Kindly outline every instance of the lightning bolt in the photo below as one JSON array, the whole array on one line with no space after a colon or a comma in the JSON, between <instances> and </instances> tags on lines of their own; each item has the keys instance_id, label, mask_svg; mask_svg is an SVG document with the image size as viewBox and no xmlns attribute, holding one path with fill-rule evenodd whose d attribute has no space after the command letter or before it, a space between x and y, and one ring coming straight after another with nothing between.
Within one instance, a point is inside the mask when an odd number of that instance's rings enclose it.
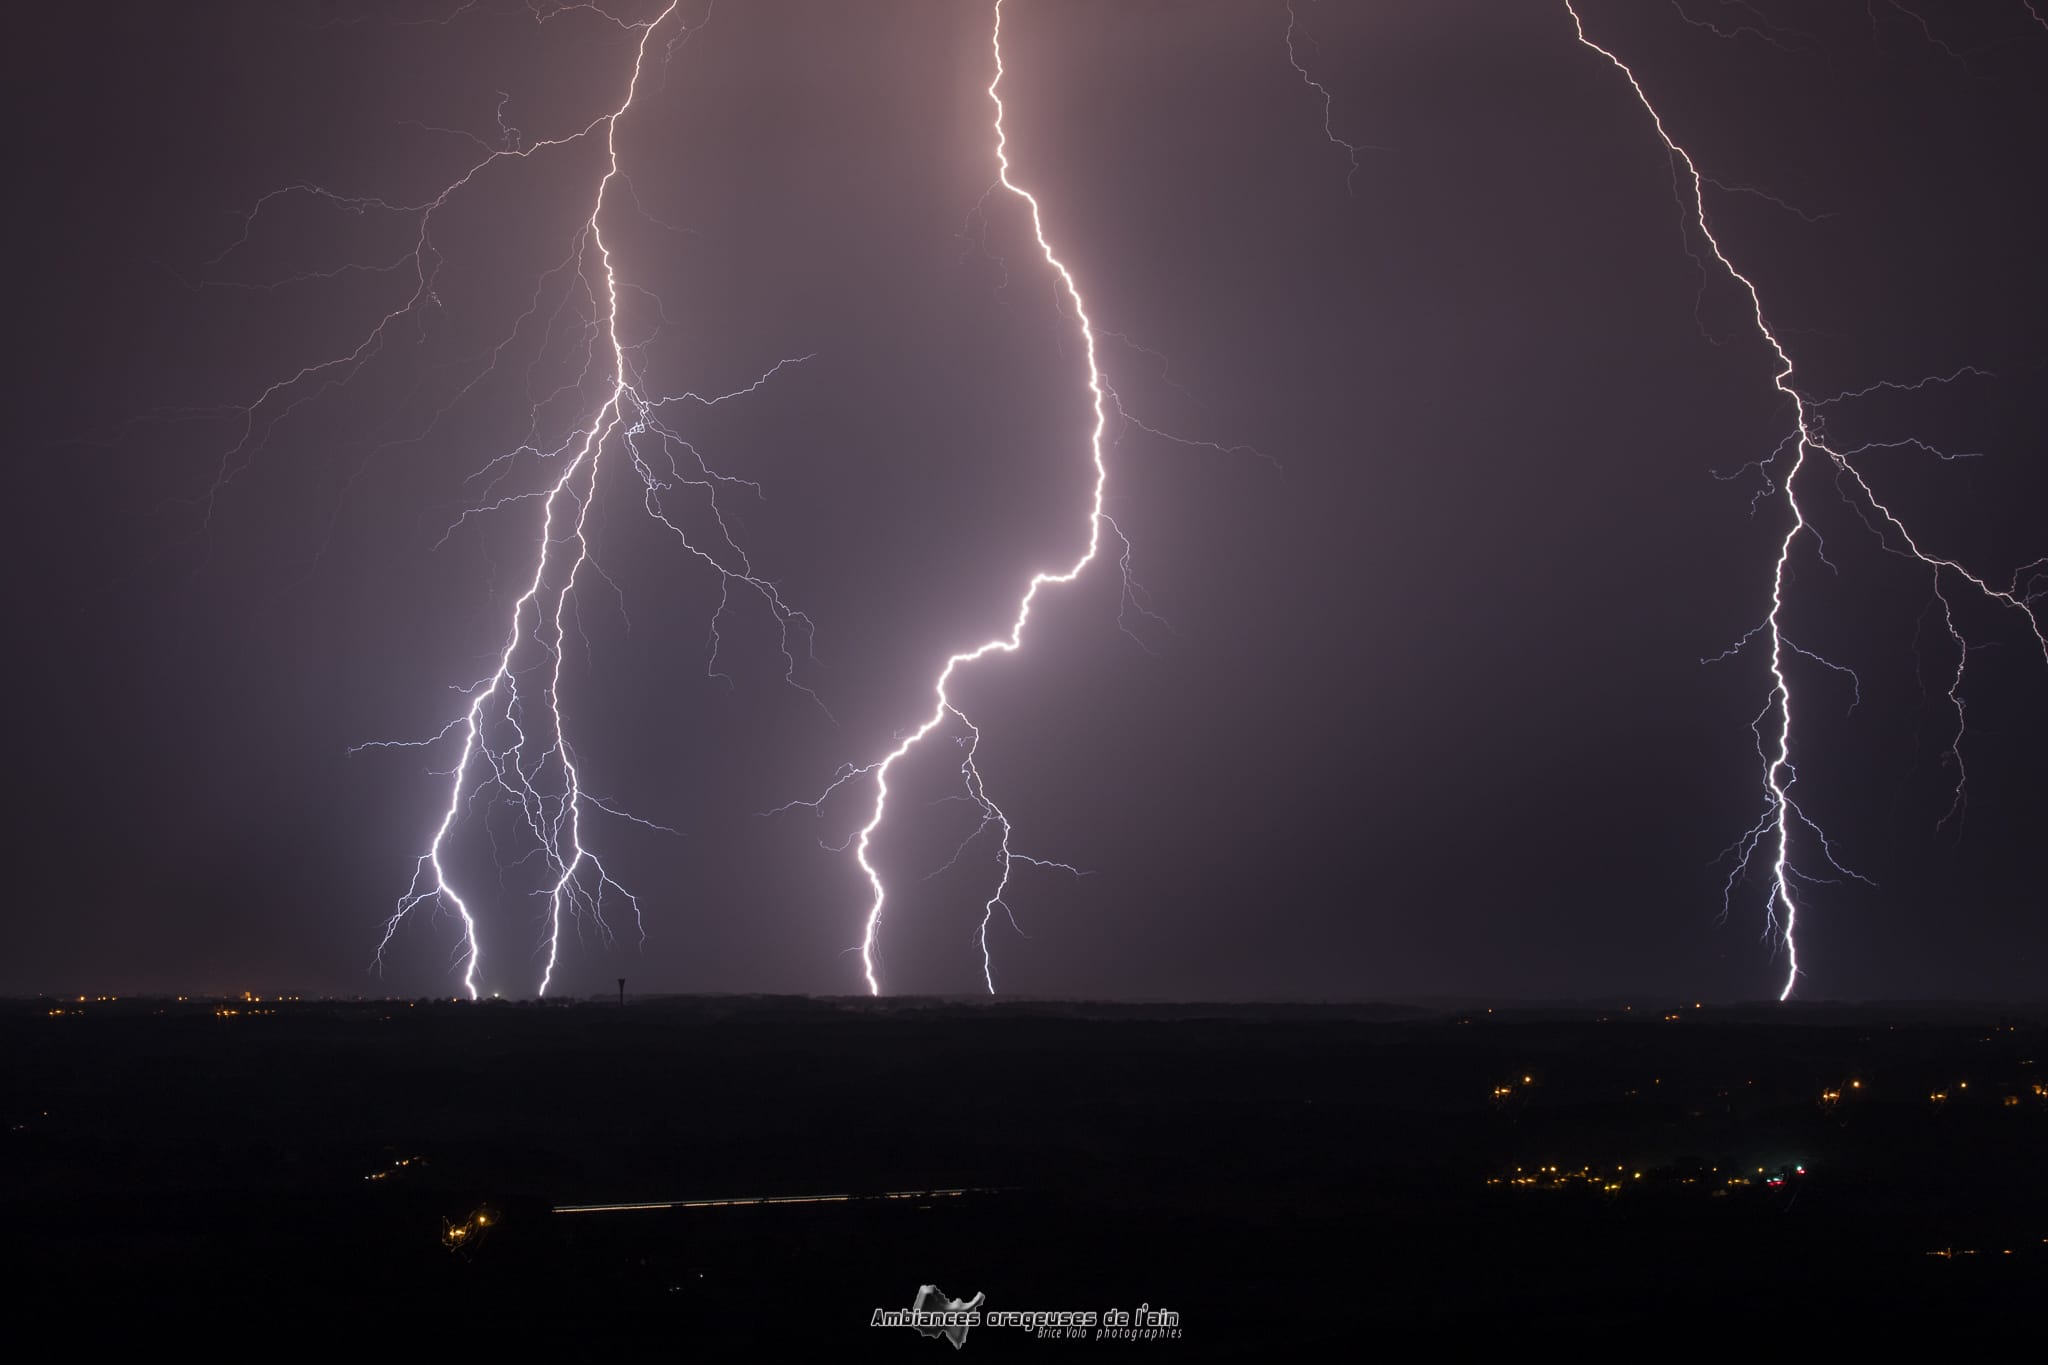
<instances>
[{"instance_id":1,"label":"lightning bolt","mask_svg":"<svg viewBox=\"0 0 2048 1365\"><path fill-rule=\"evenodd\" d=\"M1671 0L1671 7L1687 25L1707 32L1721 39L1732 41L1745 37L1753 37L1783 52L1794 51L1787 38L1805 39L1806 35L1796 34L1772 24L1762 12L1744 0L1720 0L1724 5L1743 11L1747 17L1725 27L1711 20L1697 18L1687 12L1677 0Z\"/></svg>"},{"instance_id":2,"label":"lightning bolt","mask_svg":"<svg viewBox=\"0 0 2048 1365\"><path fill-rule=\"evenodd\" d=\"M1345 184L1348 193L1354 192L1354 180L1360 168L1360 154L1364 147L1344 139L1335 132L1333 122L1333 98L1327 87L1312 77L1297 53L1295 42L1299 22L1293 0L1286 3L1287 23L1284 38L1290 65L1304 84L1319 97L1322 108L1322 127L1325 140L1345 151L1349 162Z\"/></svg>"},{"instance_id":3,"label":"lightning bolt","mask_svg":"<svg viewBox=\"0 0 2048 1365\"><path fill-rule=\"evenodd\" d=\"M957 862L966 847L992 828L997 834L998 885L984 904L977 933L986 989L996 991L988 935L998 910L1009 913L1004 898L1018 862L1083 875L1070 865L1028 857L1012 848L1012 821L988 792L978 761L982 733L952 696L951 687L959 671L993 654L1017 652L1042 589L1073 584L1100 557L1106 532L1124 544L1125 604L1131 603L1135 585L1128 580L1128 544L1104 509L1108 474L1103 442L1115 400L1098 360L1098 334L1073 273L1055 251L1047 235L1039 200L1013 178L1000 90L1005 76L1002 45L1002 0L994 0L991 23L992 78L986 89L992 108L993 153L998 175L995 185L1025 205L1038 251L1056 278L1081 335L1092 418L1087 444L1093 475L1085 546L1065 568L1038 571L1028 579L1006 633L947 656L934 679L931 710L880 759L862 766L845 765L817 798L789 803L766 815L802 806L817 811L827 799L856 779L872 778L874 796L868 819L839 848L850 845L871 895L859 948L864 978L870 994L880 995L879 940L889 890L870 854L888 814L891 774L899 763L950 721L960 728L962 798L978 808L981 819L952 861ZM1144 611L1141 592L1136 607Z\"/></svg>"},{"instance_id":4,"label":"lightning bolt","mask_svg":"<svg viewBox=\"0 0 2048 1365\"><path fill-rule=\"evenodd\" d=\"M1093 476L1086 548L1065 570L1036 572L1027 583L1008 633L947 657L935 680L932 712L874 767L875 798L871 816L854 837L854 855L873 893L861 942L863 972L870 994L880 994L876 947L888 893L884 881L869 856L873 841L886 816L890 773L895 764L950 717L956 717L971 735L961 770L971 796L983 809L985 826L992 824L1000 830L998 888L985 904L979 931L986 986L995 990L988 946L988 928L1008 886L1016 856L1010 846L1011 821L987 794L976 760L981 734L951 698L949 689L956 671L991 654L1017 652L1040 590L1076 581L1100 553L1105 525L1115 530L1104 511L1107 474L1102 442L1107 425L1108 390L1097 359L1097 337L1075 278L1055 252L1046 235L1039 200L1013 180L1000 89L1005 73L1001 44L1002 0L992 6L991 49L994 73L986 90L993 109L994 154L1000 186L1027 205L1034 238L1046 263L1058 277L1082 336L1093 419L1088 439Z\"/></svg>"},{"instance_id":5,"label":"lightning bolt","mask_svg":"<svg viewBox=\"0 0 2048 1365\"><path fill-rule=\"evenodd\" d=\"M1900 0L1888 0L1890 7L1919 28L1925 41L1967 72L1975 75L1964 56L1951 45L1936 35L1926 18L1919 12L1910 8ZM1873 28L1877 27L1877 18L1873 7L1870 12Z\"/></svg>"},{"instance_id":6,"label":"lightning bolt","mask_svg":"<svg viewBox=\"0 0 2048 1365\"><path fill-rule=\"evenodd\" d=\"M1875 445L1839 450L1827 444L1820 409L1885 389L1912 389L1956 380L1974 368L1910 382L1887 381L1817 401L1795 386L1793 359L1768 321L1758 287L1731 260L1711 227L1705 205L1707 178L1669 131L1636 73L1614 52L1591 39L1573 0L1563 0L1580 44L1606 60L1625 79L1671 157L1682 166L1692 190L1685 208L1714 260L1746 296L1755 330L1776 361L1772 387L1791 403L1793 426L1772 456L1761 463L1769 481L1769 466L1790 450L1789 462L1775 484L1791 516L1774 561L1768 609L1762 622L1721 658L1737 652L1760 635L1768 642L1771 685L1765 706L1753 723L1764 788L1763 815L1728 851L1736 859L1725 889L1728 895L1759 853L1768 859L1770 874L1765 930L1783 945L1787 967L1779 999L1789 999L1801 974L1796 935L1799 905L1793 891L1794 880L1825 881L1801 872L1794 863L1794 837L1801 829L1811 834L1832 871L1868 882L1842 865L1825 833L1793 800L1798 771L1792 759L1795 706L1787 655L1799 654L1843 673L1848 671L1788 640L1783 621L1790 565L1796 548L1810 534L1823 560L1826 553L1801 501L1798 481L1813 457L1836 469L1836 482L1885 550L1916 561L1926 569L1957 659L1947 691L1957 722L1950 751L1957 771L1953 802L1944 823L1962 809L1966 778L1960 759L1966 723L1961 689L1970 646L1956 623L1946 584L1954 582L2020 614L2048 663L2048 642L2038 608L2048 597L2048 557L2020 567L2002 588L1953 560L1923 548L1849 457Z\"/></svg>"},{"instance_id":7,"label":"lightning bolt","mask_svg":"<svg viewBox=\"0 0 2048 1365\"><path fill-rule=\"evenodd\" d=\"M265 195L244 219L241 236L208 265L214 267L249 240L265 207L288 195L306 195L353 214L395 214L418 222L410 253L377 272L411 270L410 293L347 350L293 371L235 410L240 432L222 456L207 510L292 411L355 377L384 349L404 321L416 325L441 303L435 284L442 258L432 236L438 212L489 170L601 139L601 168L566 258L542 275L527 307L479 361L476 372L407 444L424 440L543 314L545 291L559 284L561 300L541 324L543 350L564 313L579 318L583 343L579 373L543 396L531 392L538 355L526 375L533 408L527 440L489 460L469 481L478 496L452 520L442 540L471 519L538 501L540 525L531 570L509 612L491 671L462 690L467 704L441 730L420 740L375 741L357 749L455 747L445 803L376 947L378 968L403 924L423 907L451 913L461 926L453 963L471 1000L482 990L483 960L476 895L459 888L448 861L451 838L480 801L502 802L516 811L530 850L511 865L540 860L537 896L543 901L537 994L545 995L560 964L565 917L587 915L605 942L613 940L605 901L624 902L645 941L640 901L612 873L588 841L588 822L599 813L671 834L676 831L626 812L590 790L573 746L562 692L577 586L593 573L616 589L592 553L590 514L608 467L623 459L642 509L721 584L709 631L707 672L719 678L720 627L735 588L757 595L779 627L785 682L818 700L796 680L795 636L809 649L811 621L785 603L774 583L758 574L727 523L720 495L736 485L760 494L759 485L717 472L675 427L672 409L710 407L751 394L804 356L785 358L734 392L665 394L646 390L621 321L624 295L649 294L622 276L604 225L616 188L639 204L621 165L617 131L640 93L658 33L669 33L664 62L711 18L690 26L679 17L681 0L668 0L652 18L632 22L591 4L535 9L541 23L581 10L635 38L619 104L566 135L528 141L506 120L506 95L496 107L497 141L462 132L483 154L430 198L412 204L343 194L305 183ZM702 498L709 536L692 536L665 499L680 487ZM557 403L582 406L559 439L546 438L547 411ZM532 488L505 490L529 464L555 470ZM434 23L452 22L470 9L465 4Z\"/></svg>"}]
</instances>

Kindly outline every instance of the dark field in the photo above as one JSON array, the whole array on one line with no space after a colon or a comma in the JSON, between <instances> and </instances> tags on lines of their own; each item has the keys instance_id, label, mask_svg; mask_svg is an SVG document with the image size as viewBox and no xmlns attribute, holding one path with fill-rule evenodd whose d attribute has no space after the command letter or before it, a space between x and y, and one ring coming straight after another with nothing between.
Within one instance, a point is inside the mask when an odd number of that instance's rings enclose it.
<instances>
[{"instance_id":1,"label":"dark field","mask_svg":"<svg viewBox=\"0 0 2048 1365\"><path fill-rule=\"evenodd\" d=\"M574 1357L637 1341L664 1351L756 1341L935 1361L951 1346L869 1321L875 1309L908 1308L922 1283L997 1310L1169 1309L1180 1337L1116 1345L1146 1358L1258 1357L1303 1346L1361 1354L1419 1327L1453 1350L1550 1338L1639 1349L1708 1332L1764 1343L1786 1327L1873 1340L1906 1323L1956 1339L2023 1327L2048 1268L2048 1044L2039 1010L1685 1006L1453 1012L1305 1007L1108 1007L701 999L550 1006L279 1002L17 1002L0 1008L6 1139L0 1183L14 1327L55 1322L75 1344L112 1331L197 1322L254 1348L369 1336L405 1350L513 1341ZM557 1205L944 1190L969 1193L802 1204L558 1213ZM982 1325L964 1343L975 1356L1109 1349Z\"/></svg>"}]
</instances>

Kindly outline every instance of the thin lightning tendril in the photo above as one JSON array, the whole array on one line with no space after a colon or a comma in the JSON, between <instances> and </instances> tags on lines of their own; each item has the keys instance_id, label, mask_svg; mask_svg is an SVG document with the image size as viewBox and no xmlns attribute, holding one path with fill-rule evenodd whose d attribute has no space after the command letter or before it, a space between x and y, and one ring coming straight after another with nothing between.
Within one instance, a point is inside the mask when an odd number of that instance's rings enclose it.
<instances>
[{"instance_id":1,"label":"thin lightning tendril","mask_svg":"<svg viewBox=\"0 0 2048 1365\"><path fill-rule=\"evenodd\" d=\"M1731 7L1743 11L1746 17L1726 27L1711 20L1698 18L1687 12L1677 0L1671 0L1671 7L1687 25L1707 32L1722 40L1734 41L1746 36L1755 38L1783 52L1794 51L1787 39L1804 39L1806 35L1797 34L1772 24L1756 7L1741 0L1723 0Z\"/></svg>"},{"instance_id":2,"label":"thin lightning tendril","mask_svg":"<svg viewBox=\"0 0 2048 1365\"><path fill-rule=\"evenodd\" d=\"M1819 537L1800 500L1796 483L1811 454L1823 456L1836 468L1838 482L1883 548L1924 565L1957 657L1947 693L1957 720L1950 755L1958 777L1946 822L1961 810L1966 788L1961 755L1965 716L1961 689L1969 651L1944 588L1944 574L1962 581L1987 599L2020 612L2048 662L2048 641L2038 607L2048 596L2044 559L2017 569L2009 587L2000 588L1951 559L1925 551L1848 457L1862 450L1909 443L1874 443L1844 451L1826 443L1819 408L1882 390L1909 390L1975 373L1974 367L1909 383L1888 381L1816 401L1795 388L1793 360L1768 322L1758 288L1730 259L1710 226L1704 191L1710 182L1671 134L1634 71L1614 53L1591 39L1572 0L1563 0L1581 44L1607 60L1627 81L1670 155L1682 166L1691 183L1689 214L1715 261L1746 294L1755 329L1777 360L1772 386L1792 404L1794 428L1766 466L1791 445L1791 463L1776 484L1792 517L1775 557L1769 609L1762 623L1728 653L1761 634L1768 638L1771 685L1768 701L1753 723L1765 792L1764 814L1726 853L1734 863L1724 890L1724 915L1737 883L1759 853L1766 850L1771 870L1765 934L1776 934L1786 954L1786 973L1779 999L1789 998L1801 974L1796 939L1798 908L1793 881L1829 881L1803 873L1792 862L1795 829L1812 834L1827 865L1837 873L1867 882L1840 862L1828 837L1792 798L1798 772L1793 762L1794 696L1786 656L1794 653L1844 673L1848 670L1790 642L1783 621L1789 566L1802 535L1811 531L1818 549Z\"/></svg>"},{"instance_id":3,"label":"thin lightning tendril","mask_svg":"<svg viewBox=\"0 0 2048 1365\"><path fill-rule=\"evenodd\" d=\"M1286 3L1287 23L1284 38L1290 65L1304 84L1320 98L1322 109L1322 127L1325 140L1344 150L1349 162L1345 184L1348 193L1353 193L1355 178L1360 168L1362 145L1351 142L1336 134L1333 124L1333 97L1327 87L1312 77L1296 51L1295 38L1299 23L1293 0Z\"/></svg>"}]
</instances>

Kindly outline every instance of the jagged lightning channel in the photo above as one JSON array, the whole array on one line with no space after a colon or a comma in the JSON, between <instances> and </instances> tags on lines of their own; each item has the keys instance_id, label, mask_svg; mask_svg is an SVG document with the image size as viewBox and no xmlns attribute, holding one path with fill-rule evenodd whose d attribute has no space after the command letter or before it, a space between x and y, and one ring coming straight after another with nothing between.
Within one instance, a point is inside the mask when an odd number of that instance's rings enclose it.
<instances>
[{"instance_id":1,"label":"jagged lightning channel","mask_svg":"<svg viewBox=\"0 0 2048 1365\"><path fill-rule=\"evenodd\" d=\"M950 686L959 670L993 653L1016 653L1041 589L1075 582L1099 556L1105 532L1123 539L1105 510L1107 478L1104 444L1112 398L1098 360L1097 334L1074 276L1047 238L1038 199L1013 179L1000 89L1005 75L1002 46L1002 0L994 0L991 24L992 79L986 89L992 108L997 185L1026 205L1038 250L1059 281L1082 337L1093 420L1088 439L1093 478L1085 549L1064 569L1035 572L1026 585L1007 633L948 656L934 680L932 711L882 758L868 765L845 767L816 799L792 804L816 808L841 787L858 778L873 776L874 800L869 819L849 839L872 894L860 943L863 973L870 994L879 996L878 940L889 888L871 857L873 843L886 818L892 769L950 718L967 731L960 770L968 799L979 807L982 819L970 841L991 827L998 831L999 884L984 905L979 931L985 985L992 994L996 990L987 934L998 909L1008 910L1003 899L1017 861L1079 873L1076 868L1026 857L1011 848L1011 821L986 790L977 758L982 733L951 697Z\"/></svg>"},{"instance_id":2,"label":"jagged lightning channel","mask_svg":"<svg viewBox=\"0 0 2048 1365\"><path fill-rule=\"evenodd\" d=\"M378 961L406 915L429 900L453 906L463 923L464 987L475 1000L481 952L474 915L453 885L442 859L444 844L460 813L473 759L480 754L493 770L495 781L518 802L552 866L554 881L548 892L547 960L537 993L545 994L558 960L562 908L586 859L597 871L599 882L592 912L601 926L601 896L608 885L624 893L638 918L639 904L582 845L581 777L567 741L559 702L566 604L589 553L584 523L595 494L599 450L622 421L627 385L625 354L618 332L618 283L600 223L605 192L618 172L616 126L636 95L649 39L680 3L674 0L642 31L624 101L606 120L607 166L597 188L587 228L602 265L606 294L605 324L614 366L611 390L582 433L581 446L545 496L541 538L533 578L513 606L506 642L493 674L477 688L461 722L461 752L451 780L449 802L404 898L390 918L378 947ZM512 660L526 631L524 619L530 606L536 613L554 546L558 502L587 465L583 495L575 500L573 531L576 553L554 601L552 664L545 697L562 771L562 793L552 810L536 789L521 754L527 738L515 717L518 690ZM491 753L483 735L484 709L503 689L507 718L518 738L504 762ZM422 885L429 868L432 885Z\"/></svg>"},{"instance_id":3,"label":"jagged lightning channel","mask_svg":"<svg viewBox=\"0 0 2048 1365\"><path fill-rule=\"evenodd\" d=\"M2021 614L2048 662L2048 640L2036 605L2048 595L2048 558L2021 566L2002 589L1950 559L1926 552L1848 458L1865 446L1843 452L1827 445L1818 408L1877 390L1951 381L1963 372L1902 384L1890 382L1816 401L1794 386L1794 361L1769 323L1757 286L1730 259L1710 226L1703 193L1708 182L1689 153L1671 134L1632 67L1590 37L1572 0L1563 0L1580 43L1609 62L1627 81L1668 152L1682 164L1692 187L1687 210L1716 262L1747 296L1755 329L1777 360L1772 386L1792 403L1794 428L1764 465L1765 477L1789 444L1792 457L1777 485L1791 518L1775 559L1768 608L1763 623L1736 644L1737 651L1760 634L1768 639L1771 686L1766 704L1754 723L1766 800L1761 818L1730 848L1735 864L1726 887L1730 891L1761 850L1768 850L1770 881L1765 934L1776 933L1786 952L1786 972L1779 999L1789 999L1801 973L1797 947L1798 904L1791 883L1810 879L1792 861L1795 828L1810 831L1832 870L1865 881L1838 861L1828 837L1792 798L1798 772L1793 762L1794 698L1786 657L1796 652L1842 672L1839 666L1795 645L1786 636L1783 621L1789 565L1797 544L1812 529L1799 498L1798 479L1812 454L1826 457L1862 500L1854 505L1886 550L1915 560L1927 568L1957 659L1948 694L1957 718L1952 752L1958 772L1952 816L1963 801L1965 776L1960 763L1965 720L1961 689L1969 651L1944 590L1946 574Z\"/></svg>"},{"instance_id":4,"label":"jagged lightning channel","mask_svg":"<svg viewBox=\"0 0 2048 1365\"><path fill-rule=\"evenodd\" d=\"M1296 34L1300 26L1294 0L1286 0L1287 23L1284 39L1290 65L1302 82L1318 96L1322 111L1322 130L1326 140L1346 153L1349 163L1345 182L1347 193L1355 193L1354 182L1360 168L1362 145L1351 142L1336 133L1333 124L1333 97L1328 88L1312 76L1300 58L1296 48Z\"/></svg>"},{"instance_id":5,"label":"jagged lightning channel","mask_svg":"<svg viewBox=\"0 0 2048 1365\"><path fill-rule=\"evenodd\" d=\"M477 358L478 370L412 440L423 438L493 368L539 310L550 279L566 279L558 319L580 284L588 346L579 375L534 402L529 438L487 462L469 482L484 481L482 493L450 526L530 500L542 504L532 574L513 603L493 669L465 690L466 707L437 733L418 740L374 742L357 748L425 748L458 741L445 805L376 946L378 968L400 927L422 906L452 912L462 928L453 959L470 999L480 995L483 958L475 904L457 885L447 861L449 839L479 799L503 800L518 811L534 847L519 862L540 858L546 911L540 936L538 994L547 993L560 961L565 915L586 913L604 940L613 936L604 911L607 895L625 901L645 939L640 903L612 874L586 841L586 817L594 810L663 831L589 791L571 743L562 694L564 658L575 590L585 572L606 576L592 555L588 522L606 455L621 451L639 482L642 508L720 581L720 600L710 622L707 671L719 677L720 625L736 585L759 595L778 625L786 682L809 694L796 679L792 635L813 636L810 618L786 605L774 583L760 576L733 537L718 499L722 486L760 487L714 470L663 414L677 404L715 405L751 393L804 355L780 360L748 385L725 395L647 393L640 385L621 326L622 292L648 292L621 277L603 226L614 183L632 189L620 166L617 130L640 91L657 33L670 30L664 61L710 19L711 6L695 26L679 18L681 0L671 0L651 18L630 22L593 5L563 5L535 14L543 22L582 10L637 38L619 105L572 132L523 144L499 100L497 144L465 132L485 153L429 199L407 204L299 185L265 195L245 219L242 234L210 266L247 242L264 207L285 194L304 193L348 212L408 215L418 220L410 254L378 270L412 268L411 292L347 351L299 369L237 409L241 435L224 453L207 509L292 410L353 378L385 347L397 322L441 305L434 285L442 258L432 236L436 213L488 168L604 136L603 167L566 259L542 274L531 301L496 345ZM566 394L573 399L594 378L603 386L560 441L541 437L544 409ZM710 537L694 539L672 515L662 496L679 486L699 491L709 508ZM559 467L533 491L498 492L522 459Z\"/></svg>"}]
</instances>

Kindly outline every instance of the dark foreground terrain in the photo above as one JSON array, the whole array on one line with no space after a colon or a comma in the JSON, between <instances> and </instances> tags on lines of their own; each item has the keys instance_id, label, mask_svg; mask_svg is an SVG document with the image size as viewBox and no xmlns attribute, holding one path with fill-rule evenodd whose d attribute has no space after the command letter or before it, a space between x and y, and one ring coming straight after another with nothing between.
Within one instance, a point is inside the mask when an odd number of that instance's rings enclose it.
<instances>
[{"instance_id":1,"label":"dark foreground terrain","mask_svg":"<svg viewBox=\"0 0 2048 1365\"><path fill-rule=\"evenodd\" d=\"M0 1005L0 1214L13 1329L55 1323L72 1345L115 1331L169 1332L203 1349L307 1349L368 1337L406 1354L514 1342L561 1356L755 1342L910 1360L949 1358L949 1344L871 1322L876 1309L907 1309L925 1283L993 1310L1169 1310L1178 1327L1112 1348L1154 1359L1412 1348L1415 1329L1452 1352L1559 1337L1605 1349L1650 1350L1711 1334L1762 1344L1787 1329L1868 1341L1910 1325L1951 1339L2035 1331L2048 1258L2048 1044L2041 1011L1643 1006L1547 1011L1041 1006L699 999L594 1005L39 1000ZM976 1356L1112 1349L982 1324L963 1343ZM561 1206L889 1193L906 1198L580 1211Z\"/></svg>"}]
</instances>

